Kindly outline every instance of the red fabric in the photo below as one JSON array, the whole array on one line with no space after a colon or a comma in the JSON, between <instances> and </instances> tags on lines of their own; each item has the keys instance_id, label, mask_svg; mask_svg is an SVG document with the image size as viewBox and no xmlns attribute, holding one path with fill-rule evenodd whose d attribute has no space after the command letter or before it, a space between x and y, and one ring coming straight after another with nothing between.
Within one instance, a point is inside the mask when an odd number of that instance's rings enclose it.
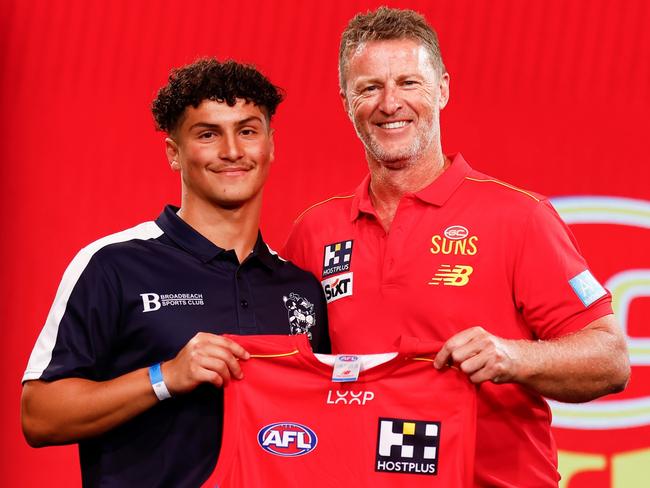
<instances>
[{"instance_id":1,"label":"red fabric","mask_svg":"<svg viewBox=\"0 0 650 488\"><path fill-rule=\"evenodd\" d=\"M375 488L400 486L419 487L472 487L475 438L476 400L475 387L455 369L439 371L432 367L431 357L441 344L410 339L402 341L397 356L373 368L361 372L358 381L350 383L332 383L332 367L317 361L303 336L230 336L250 352L253 357L242 363L244 379L229 383L225 390L224 436L221 453L214 473L204 486L224 488L232 487L307 486L314 488L337 486L371 486ZM437 475L375 471L379 441L379 422L386 418L439 423ZM318 438L312 451L296 457L278 456L262 448L257 435L264 427L279 422L307 426ZM366 394L364 403L333 403L347 391Z\"/></svg>"},{"instance_id":2,"label":"red fabric","mask_svg":"<svg viewBox=\"0 0 650 488\"><path fill-rule=\"evenodd\" d=\"M557 337L582 328L594 320L612 312L609 293L586 309L567 281L588 268L577 248L573 236L544 197L505 184L473 170L458 153L449 169L424 190L402 198L388 235L377 221L368 194L368 177L351 197L330 200L313 207L297 220L282 255L323 279L324 248L332 243L353 240L349 272L352 276L352 295L329 302L328 309L333 351L338 353L352 351L367 353L387 350L399 334L444 341L459 331L478 325L503 338L542 339ZM478 482L486 486L552 486L557 484L555 445L550 434L550 411L540 396L517 386L485 384L480 389L477 464ZM516 452L523 462L512 463L496 462L495 456L502 456L504 452ZM451 231L464 232L468 235L461 239ZM444 272L450 273L449 283L445 284Z\"/></svg>"}]
</instances>

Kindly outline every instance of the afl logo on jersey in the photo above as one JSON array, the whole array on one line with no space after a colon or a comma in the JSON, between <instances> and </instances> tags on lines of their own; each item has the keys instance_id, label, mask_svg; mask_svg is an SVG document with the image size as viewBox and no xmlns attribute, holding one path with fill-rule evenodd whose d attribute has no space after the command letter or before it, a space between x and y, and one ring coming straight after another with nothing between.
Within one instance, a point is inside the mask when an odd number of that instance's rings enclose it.
<instances>
[{"instance_id":1,"label":"afl logo on jersey","mask_svg":"<svg viewBox=\"0 0 650 488\"><path fill-rule=\"evenodd\" d=\"M336 357L339 359L337 360L344 362L354 362L359 360L359 358L358 356L350 355L340 355Z\"/></svg>"},{"instance_id":2,"label":"afl logo on jersey","mask_svg":"<svg viewBox=\"0 0 650 488\"><path fill-rule=\"evenodd\" d=\"M285 457L297 457L308 453L315 449L318 439L314 431L307 427L298 423L286 422L280 422L265 426L258 432L258 443L264 450L272 454Z\"/></svg>"}]
</instances>

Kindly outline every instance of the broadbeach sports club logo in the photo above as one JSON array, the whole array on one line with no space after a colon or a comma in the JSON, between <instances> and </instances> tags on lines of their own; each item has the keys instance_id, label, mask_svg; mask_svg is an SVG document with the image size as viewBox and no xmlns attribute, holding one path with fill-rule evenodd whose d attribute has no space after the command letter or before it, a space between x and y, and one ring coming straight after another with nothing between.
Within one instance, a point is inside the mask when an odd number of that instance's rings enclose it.
<instances>
[{"instance_id":1,"label":"broadbeach sports club logo","mask_svg":"<svg viewBox=\"0 0 650 488\"><path fill-rule=\"evenodd\" d=\"M203 306L204 302L203 293L156 293L150 292L148 293L141 293L140 295L143 307L142 312L153 312L159 310L164 307L193 306Z\"/></svg>"},{"instance_id":2,"label":"broadbeach sports club logo","mask_svg":"<svg viewBox=\"0 0 650 488\"><path fill-rule=\"evenodd\" d=\"M558 212L575 233L594 273L604 279L604 287L612 293L612 307L626 336L632 369L632 385L625 392L587 403L573 404L549 401L553 412L553 425L559 449L559 468L563 485L572 488L590 488L596 485L614 488L626 488L647 485L647 473L650 460L650 338L647 316L650 291L650 267L648 263L648 253L650 238L650 202L642 200L599 196L556 197L550 200ZM574 276L570 285L586 307L604 294L603 288L590 273ZM605 274L598 269L610 270ZM587 476L576 476L588 472Z\"/></svg>"},{"instance_id":3,"label":"broadbeach sports club logo","mask_svg":"<svg viewBox=\"0 0 650 488\"><path fill-rule=\"evenodd\" d=\"M313 430L306 426L298 423L290 422L278 422L262 427L258 433L257 438L258 443L262 449L271 454L283 457L295 457L307 454L316 448L318 441L317 435Z\"/></svg>"}]
</instances>

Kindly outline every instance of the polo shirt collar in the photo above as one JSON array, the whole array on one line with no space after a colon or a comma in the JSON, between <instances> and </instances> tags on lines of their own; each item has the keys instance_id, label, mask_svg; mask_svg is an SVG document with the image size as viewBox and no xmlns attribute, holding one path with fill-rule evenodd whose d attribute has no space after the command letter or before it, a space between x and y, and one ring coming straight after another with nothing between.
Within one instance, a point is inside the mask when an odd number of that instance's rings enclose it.
<instances>
[{"instance_id":1,"label":"polo shirt collar","mask_svg":"<svg viewBox=\"0 0 650 488\"><path fill-rule=\"evenodd\" d=\"M214 244L180 218L177 214L180 208L168 204L155 222L173 242L181 248L193 255L205 263L223 255L226 250ZM277 261L273 256L263 239L261 233L258 231L257 239L251 254L247 259L256 258L264 265L273 271L277 266Z\"/></svg>"},{"instance_id":2,"label":"polo shirt collar","mask_svg":"<svg viewBox=\"0 0 650 488\"><path fill-rule=\"evenodd\" d=\"M449 157L452 159L451 165L437 178L429 185L421 190L412 195L423 201L438 206L442 206L451 196L464 180L466 175L471 172L471 168L459 152ZM370 177L369 173L357 188L351 206L350 220L356 220L361 213L376 215L369 193Z\"/></svg>"}]
</instances>

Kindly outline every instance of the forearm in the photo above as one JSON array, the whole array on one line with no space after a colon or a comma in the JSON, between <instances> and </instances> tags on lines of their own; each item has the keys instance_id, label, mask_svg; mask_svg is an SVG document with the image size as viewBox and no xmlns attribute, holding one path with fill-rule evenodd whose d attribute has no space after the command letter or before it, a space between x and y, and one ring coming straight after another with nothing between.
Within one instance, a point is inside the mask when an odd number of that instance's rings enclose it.
<instances>
[{"instance_id":1,"label":"forearm","mask_svg":"<svg viewBox=\"0 0 650 488\"><path fill-rule=\"evenodd\" d=\"M76 378L70 378L49 382L34 380L25 383L21 402L21 413L23 432L29 444L35 447L76 442L82 439L102 434L118 426L150 408L159 401L154 392L149 377L147 368L142 368L109 381L99 382ZM192 338L175 357L162 365L162 376L171 395L180 395L193 391L200 383L211 383L218 387L234 378L239 380L242 376L239 360L247 360L250 354L232 340L217 335L201 332Z\"/></svg>"},{"instance_id":2,"label":"forearm","mask_svg":"<svg viewBox=\"0 0 650 488\"><path fill-rule=\"evenodd\" d=\"M543 341L508 341L515 366L512 381L522 384L549 398L566 402L582 402L591 400L606 394L618 392L624 388L628 381L630 368L625 340L612 315L608 316L573 334L553 340Z\"/></svg>"},{"instance_id":3,"label":"forearm","mask_svg":"<svg viewBox=\"0 0 650 488\"><path fill-rule=\"evenodd\" d=\"M31 381L25 383L21 401L21 415L23 431L29 444L35 447L76 442L82 439L99 435L123 423L150 408L158 402L151 385L147 369L143 368L109 381L99 382L76 378L63 379L51 382Z\"/></svg>"}]
</instances>

